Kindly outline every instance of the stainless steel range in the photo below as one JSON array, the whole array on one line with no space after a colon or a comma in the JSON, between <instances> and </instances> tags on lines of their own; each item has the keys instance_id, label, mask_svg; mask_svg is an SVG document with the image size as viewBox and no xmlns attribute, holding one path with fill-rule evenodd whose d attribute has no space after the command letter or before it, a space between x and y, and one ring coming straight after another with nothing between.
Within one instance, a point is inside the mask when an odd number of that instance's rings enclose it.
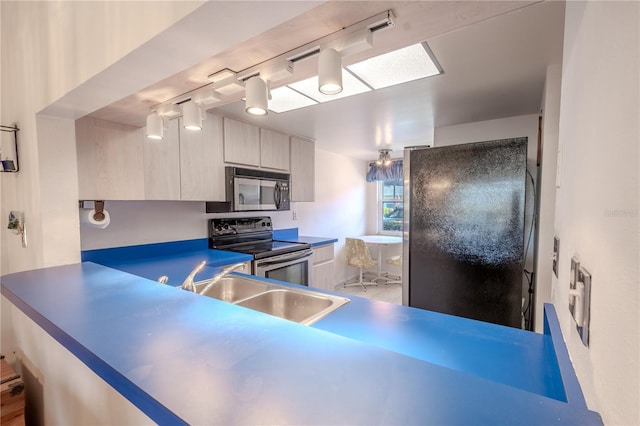
<instances>
[{"instance_id":1,"label":"stainless steel range","mask_svg":"<svg viewBox=\"0 0 640 426\"><path fill-rule=\"evenodd\" d=\"M240 218L215 218L209 220L209 247L252 255L254 259L252 263L252 271L254 275L307 286L311 283L312 263L311 259L312 253L310 244L305 243L274 240L271 218L267 216Z\"/></svg>"}]
</instances>

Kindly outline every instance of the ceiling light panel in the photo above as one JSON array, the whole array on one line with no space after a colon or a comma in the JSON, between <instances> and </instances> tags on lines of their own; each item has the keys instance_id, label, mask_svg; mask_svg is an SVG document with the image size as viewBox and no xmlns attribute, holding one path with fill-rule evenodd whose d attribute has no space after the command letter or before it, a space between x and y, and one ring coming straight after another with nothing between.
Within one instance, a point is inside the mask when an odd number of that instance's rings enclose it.
<instances>
[{"instance_id":1,"label":"ceiling light panel","mask_svg":"<svg viewBox=\"0 0 640 426\"><path fill-rule=\"evenodd\" d=\"M317 102L302 94L286 86L285 86L274 89L271 90L272 98L269 102L269 110L278 113L285 112L317 104Z\"/></svg>"},{"instance_id":2,"label":"ceiling light panel","mask_svg":"<svg viewBox=\"0 0 640 426\"><path fill-rule=\"evenodd\" d=\"M371 58L347 67L351 72L357 75L364 81L375 89L379 89L435 75L441 74L442 70L437 63L431 56L427 45L423 43L414 45Z\"/></svg>"},{"instance_id":3,"label":"ceiling light panel","mask_svg":"<svg viewBox=\"0 0 640 426\"><path fill-rule=\"evenodd\" d=\"M332 95L325 95L318 91L318 78L317 76L291 84L288 86L319 102L326 102L371 91L370 87L363 83L348 72L342 68L342 81L343 89L340 93Z\"/></svg>"}]
</instances>

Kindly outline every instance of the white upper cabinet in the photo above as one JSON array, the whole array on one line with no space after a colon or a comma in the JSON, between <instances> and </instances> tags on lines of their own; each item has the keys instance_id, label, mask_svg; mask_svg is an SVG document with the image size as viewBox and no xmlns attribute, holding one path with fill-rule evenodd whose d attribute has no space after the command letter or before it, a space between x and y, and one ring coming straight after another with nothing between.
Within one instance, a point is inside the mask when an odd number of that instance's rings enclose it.
<instances>
[{"instance_id":1,"label":"white upper cabinet","mask_svg":"<svg viewBox=\"0 0 640 426\"><path fill-rule=\"evenodd\" d=\"M96 119L89 117L85 117L76 121L76 143L78 170L79 200L139 200L144 198L143 151L143 129L131 126Z\"/></svg>"},{"instance_id":2,"label":"white upper cabinet","mask_svg":"<svg viewBox=\"0 0 640 426\"><path fill-rule=\"evenodd\" d=\"M289 172L290 168L290 149L289 136L284 134L265 129L260 129L260 149L261 153L260 160L260 166L263 168L267 168L280 170Z\"/></svg>"},{"instance_id":3,"label":"white upper cabinet","mask_svg":"<svg viewBox=\"0 0 640 426\"><path fill-rule=\"evenodd\" d=\"M164 131L164 138L160 140L149 139L145 135L147 131L143 131L144 159L144 189L145 195L144 199L149 200L180 200L181 193L180 164L180 142L178 124L178 120L168 120L167 127Z\"/></svg>"},{"instance_id":4,"label":"white upper cabinet","mask_svg":"<svg viewBox=\"0 0 640 426\"><path fill-rule=\"evenodd\" d=\"M259 128L250 124L234 120L224 116L224 162L228 163L241 164L260 167L260 133Z\"/></svg>"},{"instance_id":5,"label":"white upper cabinet","mask_svg":"<svg viewBox=\"0 0 640 426\"><path fill-rule=\"evenodd\" d=\"M168 120L163 140L154 140L144 137L144 179L145 199L152 200L225 201L223 152L222 143L222 120L220 116L207 113L207 117L202 123L203 127L200 131L183 129L182 119Z\"/></svg>"},{"instance_id":6,"label":"white upper cabinet","mask_svg":"<svg viewBox=\"0 0 640 426\"><path fill-rule=\"evenodd\" d=\"M315 142L313 141L292 136L290 141L291 163L291 167L290 171L291 177L291 201L314 201L315 197Z\"/></svg>"},{"instance_id":7,"label":"white upper cabinet","mask_svg":"<svg viewBox=\"0 0 640 426\"><path fill-rule=\"evenodd\" d=\"M180 119L180 184L182 200L205 201L225 201L222 120L220 116L209 113L202 123L202 131L184 129L182 125L182 119Z\"/></svg>"}]
</instances>

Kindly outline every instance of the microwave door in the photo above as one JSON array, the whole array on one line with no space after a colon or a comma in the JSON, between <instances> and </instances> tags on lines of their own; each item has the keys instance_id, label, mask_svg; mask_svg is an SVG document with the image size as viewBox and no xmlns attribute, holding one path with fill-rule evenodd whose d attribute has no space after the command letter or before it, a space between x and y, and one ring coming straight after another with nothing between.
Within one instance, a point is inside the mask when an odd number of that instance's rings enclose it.
<instances>
[{"instance_id":1,"label":"microwave door","mask_svg":"<svg viewBox=\"0 0 640 426\"><path fill-rule=\"evenodd\" d=\"M261 210L276 210L276 181L264 180L260 181L260 200Z\"/></svg>"},{"instance_id":2,"label":"microwave door","mask_svg":"<svg viewBox=\"0 0 640 426\"><path fill-rule=\"evenodd\" d=\"M239 211L244 211L261 210L262 208L260 204L261 194L261 189L260 180L243 178L236 178L234 181L234 210Z\"/></svg>"}]
</instances>

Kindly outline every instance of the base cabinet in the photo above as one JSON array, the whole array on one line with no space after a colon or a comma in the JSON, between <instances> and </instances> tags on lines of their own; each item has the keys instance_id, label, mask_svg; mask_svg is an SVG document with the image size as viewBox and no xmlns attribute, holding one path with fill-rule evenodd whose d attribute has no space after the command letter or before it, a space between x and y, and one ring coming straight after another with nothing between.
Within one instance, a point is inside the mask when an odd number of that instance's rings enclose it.
<instances>
[{"instance_id":1,"label":"base cabinet","mask_svg":"<svg viewBox=\"0 0 640 426\"><path fill-rule=\"evenodd\" d=\"M317 288L325 290L334 290L334 243L313 247L313 272L311 286Z\"/></svg>"}]
</instances>

